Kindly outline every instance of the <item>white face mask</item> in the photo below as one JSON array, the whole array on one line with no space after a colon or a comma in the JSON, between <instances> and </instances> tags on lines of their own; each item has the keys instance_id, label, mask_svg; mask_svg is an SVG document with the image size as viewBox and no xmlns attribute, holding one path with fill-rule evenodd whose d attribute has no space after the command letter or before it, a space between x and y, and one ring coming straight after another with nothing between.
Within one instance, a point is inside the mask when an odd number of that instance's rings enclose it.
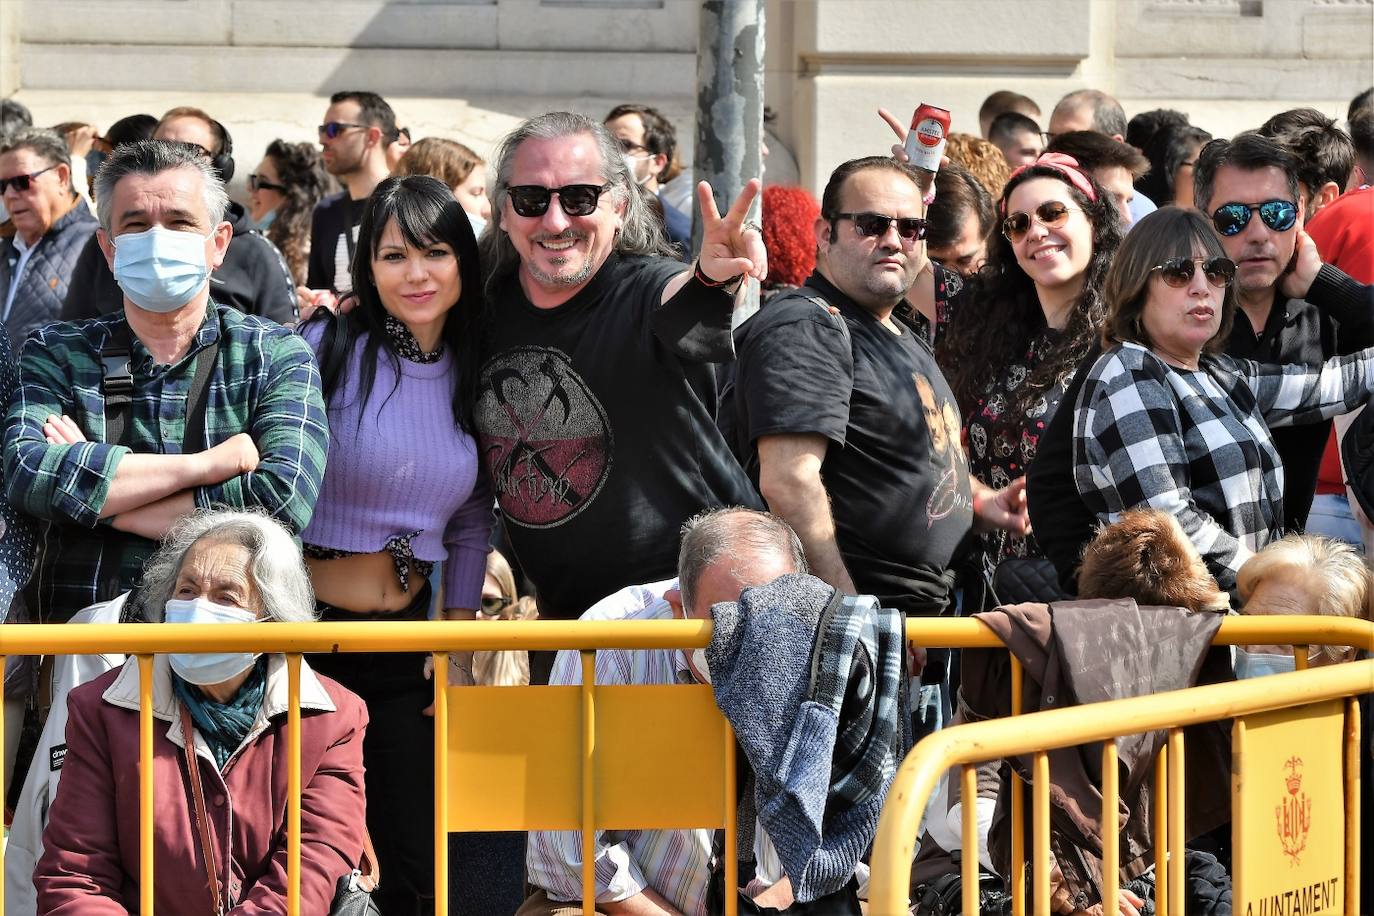
<instances>
[{"instance_id":1,"label":"white face mask","mask_svg":"<svg viewBox=\"0 0 1374 916\"><path fill-rule=\"evenodd\" d=\"M1252 653L1238 646L1235 651L1234 670L1237 679L1245 679L1295 671L1296 665L1293 654Z\"/></svg>"},{"instance_id":2,"label":"white face mask","mask_svg":"<svg viewBox=\"0 0 1374 916\"><path fill-rule=\"evenodd\" d=\"M261 653L174 653L169 656L170 666L176 674L189 683L200 686L214 685L227 681L249 669ZM165 623L218 624L253 623L258 619L255 612L213 602L203 597L192 599L170 599L165 603Z\"/></svg>"},{"instance_id":3,"label":"white face mask","mask_svg":"<svg viewBox=\"0 0 1374 916\"><path fill-rule=\"evenodd\" d=\"M689 668L696 679L707 685L712 684L709 666L704 648L696 648L687 653Z\"/></svg>"},{"instance_id":4,"label":"white face mask","mask_svg":"<svg viewBox=\"0 0 1374 916\"><path fill-rule=\"evenodd\" d=\"M638 156L627 154L622 154L631 178L638 185L643 185L651 176L646 169L646 174L640 177L637 166L643 160Z\"/></svg>"}]
</instances>

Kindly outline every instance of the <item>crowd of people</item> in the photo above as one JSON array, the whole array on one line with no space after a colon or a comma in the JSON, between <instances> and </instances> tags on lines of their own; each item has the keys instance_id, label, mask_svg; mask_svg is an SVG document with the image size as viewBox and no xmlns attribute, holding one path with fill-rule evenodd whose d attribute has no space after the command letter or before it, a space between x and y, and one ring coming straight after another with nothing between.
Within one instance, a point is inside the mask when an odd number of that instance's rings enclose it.
<instances>
[{"instance_id":1,"label":"crowd of people","mask_svg":"<svg viewBox=\"0 0 1374 916\"><path fill-rule=\"evenodd\" d=\"M904 122L881 110L900 142L890 152L837 163L821 193L751 180L728 202L684 175L673 125L651 106L623 103L599 119L558 111L525 120L485 158L452 138L411 136L383 97L361 90L331 96L314 144L273 140L248 178L246 205L228 196L236 165L229 129L198 107L44 130L14 101L0 101L0 406L4 411L0 599L9 622L233 623L284 621L714 619L708 649L598 653L601 684L709 684L741 747L741 886L724 888L719 837L708 830L604 831L594 842L599 913L707 914L738 894L743 912L861 913L877 814L899 759L924 733L1010 710L1008 653L905 650L901 621L910 616L980 615L1025 667L1032 710L1293 669L1290 647L1209 648L1224 612L1369 615L1374 415L1359 414L1374 386L1374 89L1352 100L1345 129L1311 108L1281 112L1256 129L1218 140L1176 110L1126 114L1109 94L1080 89L1055 104L1044 132L1036 102L1010 90L991 95L933 180L907 164ZM578 653L453 653L443 673L422 654L325 654L302 665L302 912L319 913L361 886L385 916L433 911L433 685L578 684ZM156 659L154 768L159 790L155 899L165 912L281 912L286 888L285 660L220 652ZM6 683L6 760L14 830L5 863L10 912L121 913L138 911L138 661L102 656L9 660ZM1120 900L1102 901L1100 812L1082 759L1062 758L1050 770L1058 787L1050 868L1057 913L1148 912L1152 838L1140 795L1124 796ZM547 831L456 847L455 868L484 863L467 913L578 914L583 846L578 833ZM912 883L914 913L958 912L959 801L945 786L926 822ZM1201 804L1188 821L1191 912L1229 912L1228 810ZM979 849L988 907L1007 895L1009 827L998 801L1025 760L979 773ZM1108 653L1153 653L1134 678L1100 683L1084 665L1107 627L1126 641ZM1206 734L1187 757L1192 786L1228 762L1225 734ZM1071 691L1041 690L1049 664L1070 671ZM1157 740L1122 762L1149 773ZM1309 663L1340 663L1354 653L1334 646Z\"/></svg>"}]
</instances>

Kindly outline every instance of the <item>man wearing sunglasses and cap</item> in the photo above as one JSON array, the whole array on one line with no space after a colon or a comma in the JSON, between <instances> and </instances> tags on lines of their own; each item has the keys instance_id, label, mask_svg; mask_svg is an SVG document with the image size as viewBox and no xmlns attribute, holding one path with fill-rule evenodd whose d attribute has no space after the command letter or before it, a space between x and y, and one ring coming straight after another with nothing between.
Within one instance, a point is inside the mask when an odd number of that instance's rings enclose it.
<instances>
[{"instance_id":1,"label":"man wearing sunglasses and cap","mask_svg":"<svg viewBox=\"0 0 1374 916\"><path fill-rule=\"evenodd\" d=\"M918 325L908 295L928 267L924 249L924 207L915 172L890 158L870 157L842 163L830 176L815 226L816 270L801 288L775 299L736 331L738 447L770 508L798 532L814 575L849 594L875 594L884 606L927 617L943 613L952 604L951 560L973 526L1026 532L1023 481L994 492L970 476L960 443L960 421L955 400ZM942 271L943 287L959 280Z\"/></svg>"},{"instance_id":2,"label":"man wearing sunglasses and cap","mask_svg":"<svg viewBox=\"0 0 1374 916\"><path fill-rule=\"evenodd\" d=\"M1314 242L1304 233L1299 162L1289 150L1260 134L1248 132L1229 140L1213 140L1200 151L1194 171L1195 202L1211 219L1228 257L1237 264L1236 281L1239 306L1225 352L1232 356L1270 364L1319 364L1332 357L1351 354L1374 344L1374 288L1362 285L1331 265L1322 264ZM1330 432L1330 421L1273 430L1273 440L1284 465L1284 526L1287 531L1304 530L1315 492L1322 453Z\"/></svg>"},{"instance_id":3,"label":"man wearing sunglasses and cap","mask_svg":"<svg viewBox=\"0 0 1374 916\"><path fill-rule=\"evenodd\" d=\"M484 459L493 481L512 547L539 594L541 618L574 619L600 598L630 584L668 578L675 568L677 531L686 519L705 509L733 505L763 507L715 424L719 394L714 364L732 358L730 331L736 293L747 276L760 280L768 269L761 234L743 219L760 186L751 180L723 218L705 182L698 189L704 227L700 258L688 269L675 259L629 170L619 142L601 123L580 115L557 111L528 120L503 140L495 154L491 225L480 241L490 322L470 340L481 369L474 413ZM544 683L551 660L548 653L531 653L531 680Z\"/></svg>"}]
</instances>

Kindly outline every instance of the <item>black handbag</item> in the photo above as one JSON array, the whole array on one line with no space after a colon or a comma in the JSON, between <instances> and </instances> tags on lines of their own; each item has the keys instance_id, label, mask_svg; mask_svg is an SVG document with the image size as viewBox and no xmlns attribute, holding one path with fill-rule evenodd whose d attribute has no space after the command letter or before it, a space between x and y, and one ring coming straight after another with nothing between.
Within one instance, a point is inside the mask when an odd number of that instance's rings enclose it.
<instances>
[{"instance_id":1,"label":"black handbag","mask_svg":"<svg viewBox=\"0 0 1374 916\"><path fill-rule=\"evenodd\" d=\"M1069 597L1061 587L1056 568L1050 560L1042 558L1018 558L1006 558L998 564L993 574L991 583L994 599L998 605L1008 605L1024 603L1046 603L1065 600Z\"/></svg>"},{"instance_id":2,"label":"black handbag","mask_svg":"<svg viewBox=\"0 0 1374 916\"><path fill-rule=\"evenodd\" d=\"M379 880L379 870L376 864L376 856L368 833L364 827L363 847L358 868L338 879L336 890L329 912L329 916L382 916L381 911L371 897L371 891L377 887Z\"/></svg>"},{"instance_id":3,"label":"black handbag","mask_svg":"<svg viewBox=\"0 0 1374 916\"><path fill-rule=\"evenodd\" d=\"M380 910L372 899L370 891L363 890L360 883L363 879L362 871L355 869L350 874L342 876L338 881L335 895L329 911L329 916L381 916Z\"/></svg>"}]
</instances>

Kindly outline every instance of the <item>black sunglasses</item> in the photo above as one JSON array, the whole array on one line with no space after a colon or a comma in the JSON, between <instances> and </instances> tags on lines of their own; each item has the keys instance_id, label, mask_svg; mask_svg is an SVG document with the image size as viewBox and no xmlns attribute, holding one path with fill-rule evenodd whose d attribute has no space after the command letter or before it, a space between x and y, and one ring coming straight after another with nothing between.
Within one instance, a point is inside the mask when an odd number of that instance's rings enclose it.
<instances>
[{"instance_id":1,"label":"black sunglasses","mask_svg":"<svg viewBox=\"0 0 1374 916\"><path fill-rule=\"evenodd\" d=\"M1275 199L1256 204L1230 203L1225 204L1213 211L1212 220L1215 228L1222 236L1231 237L1240 233L1248 224L1253 212L1258 212L1264 225L1275 232L1283 232L1292 228L1295 224L1298 212L1296 204L1287 200Z\"/></svg>"},{"instance_id":2,"label":"black sunglasses","mask_svg":"<svg viewBox=\"0 0 1374 916\"><path fill-rule=\"evenodd\" d=\"M1033 218L1049 229L1056 229L1061 227L1067 222L1068 214L1077 210L1059 201L1046 201L1034 209ZM1019 243L1031 229L1032 215L1022 211L1016 211L1005 218L1002 225L1003 235L1012 243Z\"/></svg>"},{"instance_id":3,"label":"black sunglasses","mask_svg":"<svg viewBox=\"0 0 1374 916\"><path fill-rule=\"evenodd\" d=\"M1160 271L1162 280L1169 286L1175 288L1182 288L1190 285L1198 268L1202 271L1207 281L1212 287L1223 289L1230 285L1236 272L1236 265L1231 259L1219 257L1197 258L1175 257L1151 268L1152 272L1156 270Z\"/></svg>"},{"instance_id":4,"label":"black sunglasses","mask_svg":"<svg viewBox=\"0 0 1374 916\"><path fill-rule=\"evenodd\" d=\"M481 610L484 615L489 616L494 616L498 615L507 607L514 603L513 599L502 596L493 596L481 598Z\"/></svg>"},{"instance_id":5,"label":"black sunglasses","mask_svg":"<svg viewBox=\"0 0 1374 916\"><path fill-rule=\"evenodd\" d=\"M513 211L521 217L540 217L546 213L553 195L557 194L562 211L569 216L588 216L596 210L600 195L608 189L609 185L571 184L556 188L549 188L537 185L520 185L507 188Z\"/></svg>"},{"instance_id":6,"label":"black sunglasses","mask_svg":"<svg viewBox=\"0 0 1374 916\"><path fill-rule=\"evenodd\" d=\"M37 172L18 175L8 178L0 179L0 195L3 195L8 187L13 186L17 192L26 192L30 189L33 179L57 167L55 164Z\"/></svg>"},{"instance_id":7,"label":"black sunglasses","mask_svg":"<svg viewBox=\"0 0 1374 916\"><path fill-rule=\"evenodd\" d=\"M278 192L283 194L287 193L288 188L284 185L264 180L257 174L250 174L247 181L248 187L251 191L265 190Z\"/></svg>"},{"instance_id":8,"label":"black sunglasses","mask_svg":"<svg viewBox=\"0 0 1374 916\"><path fill-rule=\"evenodd\" d=\"M359 128L366 128L368 125L346 122L331 121L317 126L318 134L329 139L335 139L348 129Z\"/></svg>"},{"instance_id":9,"label":"black sunglasses","mask_svg":"<svg viewBox=\"0 0 1374 916\"><path fill-rule=\"evenodd\" d=\"M894 217L883 214L870 212L860 213L837 213L832 216L832 220L848 219L853 221L860 236L868 237L880 237L886 233L890 225L896 224L898 235L905 241L918 241L924 239L927 231L927 221L922 218L910 218Z\"/></svg>"}]
</instances>

